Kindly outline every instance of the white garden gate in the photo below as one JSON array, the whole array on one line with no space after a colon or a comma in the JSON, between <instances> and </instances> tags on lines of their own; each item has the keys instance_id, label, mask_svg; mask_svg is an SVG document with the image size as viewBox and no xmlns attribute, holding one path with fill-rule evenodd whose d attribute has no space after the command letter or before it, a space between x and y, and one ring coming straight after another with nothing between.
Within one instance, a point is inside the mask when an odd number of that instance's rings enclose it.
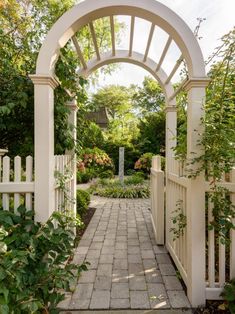
<instances>
[{"instance_id":1,"label":"white garden gate","mask_svg":"<svg viewBox=\"0 0 235 314\"><path fill-rule=\"evenodd\" d=\"M60 84L54 74L55 65L61 49L71 39L82 65L79 74L86 76L104 65L117 62L128 62L144 68L156 78L164 91L166 98L166 228L166 245L180 272L187 286L188 296L193 306L204 305L207 296L205 280L205 184L203 174L195 179L186 179L179 174L179 166L174 159L174 148L176 144L177 111L175 97L182 88L188 92L187 128L187 157L190 158L193 151L195 157L201 153L197 145L201 132L200 120L203 115L202 107L208 82L205 72L204 60L198 43L192 32L182 19L164 5L154 0L98 0L92 1L86 0L75 6L63 15L53 26L49 32L40 50L37 62L36 73L30 76L35 86L35 167L34 200L37 221L46 221L53 211L59 208L55 198L57 194L54 173L55 168L54 145L54 89ZM187 233L174 244L169 233L169 226L171 211L174 204L178 199L183 199L187 218ZM115 15L125 15L130 17L130 37L127 50L116 49L114 20ZM112 42L111 52L101 53L97 41L94 23L95 19L109 17ZM135 18L141 18L151 23L150 31L147 35L147 43L142 54L133 50L133 39L135 35ZM87 62L84 57L76 35L79 30L88 24L95 51L95 57ZM160 28L167 34L168 38L159 60L152 60L148 56L155 28ZM174 42L182 53L168 76L162 69L162 65L170 47ZM174 90L171 81L182 62L186 63L188 75L178 89ZM75 167L73 163L74 175L70 182L71 194L75 196L76 188ZM73 103L71 107L70 121L76 126L76 107ZM72 160L75 164L76 156L71 151ZM154 175L157 179L160 172L158 168ZM160 215L162 222L165 215Z\"/></svg>"}]
</instances>

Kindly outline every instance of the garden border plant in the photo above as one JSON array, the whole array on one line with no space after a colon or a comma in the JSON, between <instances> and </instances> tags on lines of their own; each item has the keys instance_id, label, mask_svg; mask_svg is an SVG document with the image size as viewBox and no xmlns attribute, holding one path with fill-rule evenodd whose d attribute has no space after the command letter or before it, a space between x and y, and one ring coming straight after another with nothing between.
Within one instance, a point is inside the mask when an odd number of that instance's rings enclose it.
<instances>
[{"instance_id":1,"label":"garden border plant","mask_svg":"<svg viewBox=\"0 0 235 314\"><path fill-rule=\"evenodd\" d=\"M87 270L86 264L77 265L70 262L71 256L73 253L75 236L73 232L74 227L81 225L81 220L75 217L68 212L54 212L50 218L46 223L39 223L34 221L34 211L28 211L21 205L17 210L17 215L10 211L6 211L0 210L0 287L0 312L3 314L13 313L17 314L28 313L60 313L57 308L58 303L64 299L64 291L70 291L74 286L78 277L83 270Z\"/></svg>"},{"instance_id":2,"label":"garden border plant","mask_svg":"<svg viewBox=\"0 0 235 314\"><path fill-rule=\"evenodd\" d=\"M119 198L131 198L129 199L138 198L149 198L150 194L149 184L144 180L143 176L138 173L137 174L129 177L124 180L124 184L123 184L117 179L100 179L98 182L91 185L90 190L94 195L98 195L102 197Z\"/></svg>"}]
</instances>

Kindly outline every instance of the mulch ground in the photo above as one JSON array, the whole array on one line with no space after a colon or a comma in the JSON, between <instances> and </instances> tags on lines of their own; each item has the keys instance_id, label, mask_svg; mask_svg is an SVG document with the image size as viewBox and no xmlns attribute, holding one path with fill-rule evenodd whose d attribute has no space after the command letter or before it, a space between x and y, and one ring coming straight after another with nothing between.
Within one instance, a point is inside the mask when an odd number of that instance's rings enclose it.
<instances>
[{"instance_id":1,"label":"mulch ground","mask_svg":"<svg viewBox=\"0 0 235 314\"><path fill-rule=\"evenodd\" d=\"M220 306L223 307L223 301L207 301L206 307L204 308L196 309L192 312L195 314L227 314L232 313L228 310L224 309L220 309Z\"/></svg>"},{"instance_id":2,"label":"mulch ground","mask_svg":"<svg viewBox=\"0 0 235 314\"><path fill-rule=\"evenodd\" d=\"M85 214L84 214L82 218L82 223L83 221L84 225L82 228L77 228L77 232L76 241L78 243L85 231L87 227L95 212L96 208L90 207L89 207Z\"/></svg>"}]
</instances>

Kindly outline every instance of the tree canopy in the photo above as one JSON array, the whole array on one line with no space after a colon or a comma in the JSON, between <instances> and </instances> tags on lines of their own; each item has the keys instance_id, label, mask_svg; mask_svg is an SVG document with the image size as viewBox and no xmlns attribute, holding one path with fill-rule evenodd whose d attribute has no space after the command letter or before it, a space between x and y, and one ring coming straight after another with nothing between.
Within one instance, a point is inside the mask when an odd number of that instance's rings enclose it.
<instances>
[{"instance_id":1,"label":"tree canopy","mask_svg":"<svg viewBox=\"0 0 235 314\"><path fill-rule=\"evenodd\" d=\"M8 148L11 155L25 155L33 153L33 84L27 75L35 73L36 59L41 45L46 35L50 28L59 17L72 6L77 2L74 0L65 0L63 1L51 0L44 1L40 0L6 0L1 2L0 19L1 28L0 31L0 82L1 86L0 93L0 129L1 135L0 148ZM55 133L56 153L63 153L66 148L68 149L72 148L74 144L71 137L71 129L67 122L68 110L64 105L71 98L66 89L76 96L80 107L87 99L85 89L86 81L78 77L79 60L70 41L61 51L59 59L56 65L56 74L61 82L61 86L55 90ZM104 18L96 21L96 28L97 36L102 49L106 49L111 46L111 42L110 33L108 29L109 22ZM75 35L78 37L86 59L90 57L94 51L94 47L90 46L87 41L88 31L86 26ZM116 22L116 29L117 33L124 26L120 23Z\"/></svg>"}]
</instances>

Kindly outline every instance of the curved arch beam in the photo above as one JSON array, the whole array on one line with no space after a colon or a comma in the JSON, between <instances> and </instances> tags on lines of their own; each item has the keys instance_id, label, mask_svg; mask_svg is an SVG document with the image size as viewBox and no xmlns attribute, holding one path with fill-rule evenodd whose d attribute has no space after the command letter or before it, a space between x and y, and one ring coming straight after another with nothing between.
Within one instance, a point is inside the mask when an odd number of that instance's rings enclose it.
<instances>
[{"instance_id":1,"label":"curved arch beam","mask_svg":"<svg viewBox=\"0 0 235 314\"><path fill-rule=\"evenodd\" d=\"M36 73L46 75L53 75L55 64L59 55L60 48L64 47L67 42L79 29L93 20L106 16L115 15L134 15L149 21L160 27L172 37L182 52L188 67L190 77L205 77L205 68L202 53L197 41L192 32L185 22L176 14L170 9L164 5L154 0L106 0L87 1L87 0L75 6L61 16L57 22L53 26L49 32L40 50L37 62Z\"/></svg>"},{"instance_id":2,"label":"curved arch beam","mask_svg":"<svg viewBox=\"0 0 235 314\"><path fill-rule=\"evenodd\" d=\"M160 68L156 73L155 70L158 64L148 57L144 63L143 61L144 55L133 51L132 56L129 56L129 50L116 50L115 56L113 56L112 51L100 55L101 59L98 61L96 57L90 60L87 64L87 69L82 69L77 73L82 76L87 77L93 72L103 66L113 63L119 63L121 62L130 63L141 67L150 73L159 83L163 90L167 100L167 103L171 102L171 105L175 105L175 99L170 101L170 96L174 93L174 89L170 81L166 86L164 83L167 78L167 74Z\"/></svg>"}]
</instances>

